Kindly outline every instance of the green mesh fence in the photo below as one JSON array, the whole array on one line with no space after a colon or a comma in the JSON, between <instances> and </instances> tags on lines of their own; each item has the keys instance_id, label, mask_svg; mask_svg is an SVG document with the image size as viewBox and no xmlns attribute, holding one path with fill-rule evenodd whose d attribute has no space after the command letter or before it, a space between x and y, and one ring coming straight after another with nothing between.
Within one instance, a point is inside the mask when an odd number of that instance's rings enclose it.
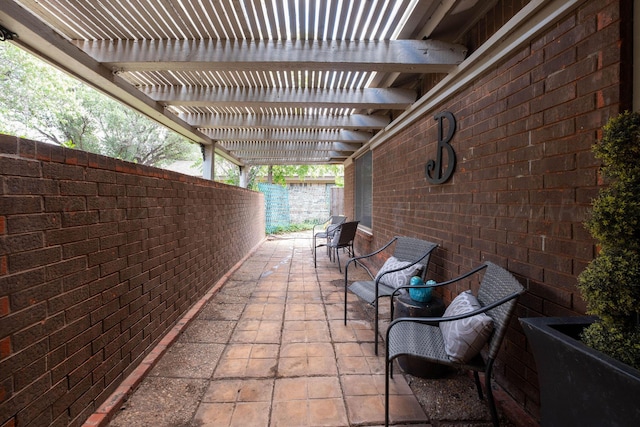
<instances>
[{"instance_id":1,"label":"green mesh fence","mask_svg":"<svg viewBox=\"0 0 640 427\"><path fill-rule=\"evenodd\" d=\"M271 233L275 231L280 227L286 227L290 225L290 220L289 197L287 188L280 185L262 183L258 183L258 190L264 194L266 219L266 233Z\"/></svg>"}]
</instances>

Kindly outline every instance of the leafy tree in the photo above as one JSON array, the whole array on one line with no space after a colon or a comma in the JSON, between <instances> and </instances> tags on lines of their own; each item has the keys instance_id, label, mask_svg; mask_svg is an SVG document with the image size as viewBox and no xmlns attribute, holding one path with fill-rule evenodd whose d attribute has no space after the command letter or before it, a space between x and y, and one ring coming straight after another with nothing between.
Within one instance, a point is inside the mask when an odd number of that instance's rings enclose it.
<instances>
[{"instance_id":1,"label":"leafy tree","mask_svg":"<svg viewBox=\"0 0 640 427\"><path fill-rule=\"evenodd\" d=\"M163 166L175 160L198 160L200 148L195 144L190 144L186 139L94 90L23 51L7 43L1 43L0 51L0 132L14 134L109 156L150 166Z\"/></svg>"}]
</instances>

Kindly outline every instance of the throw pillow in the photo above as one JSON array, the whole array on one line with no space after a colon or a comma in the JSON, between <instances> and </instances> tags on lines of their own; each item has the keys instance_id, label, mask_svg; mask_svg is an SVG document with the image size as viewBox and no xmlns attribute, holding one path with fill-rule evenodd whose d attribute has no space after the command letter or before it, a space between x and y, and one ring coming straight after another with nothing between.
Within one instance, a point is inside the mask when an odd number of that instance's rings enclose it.
<instances>
[{"instance_id":1,"label":"throw pillow","mask_svg":"<svg viewBox=\"0 0 640 427\"><path fill-rule=\"evenodd\" d=\"M453 321L440 323L440 328L443 336L445 347L445 351L451 360L460 363L466 363L478 354L487 341L493 330L493 320L487 314L482 313L468 318ZM447 308L443 316L446 317L458 315L473 311L481 307L475 296L469 291L465 291L458 295Z\"/></svg>"},{"instance_id":2,"label":"throw pillow","mask_svg":"<svg viewBox=\"0 0 640 427\"><path fill-rule=\"evenodd\" d=\"M385 272L407 266L412 262L402 261L392 256L385 261L385 262L377 274L374 280L376 280L382 276L380 282L392 287L396 288L409 285L410 279L420 271L424 266L421 264L417 264L401 270L383 275Z\"/></svg>"}]
</instances>

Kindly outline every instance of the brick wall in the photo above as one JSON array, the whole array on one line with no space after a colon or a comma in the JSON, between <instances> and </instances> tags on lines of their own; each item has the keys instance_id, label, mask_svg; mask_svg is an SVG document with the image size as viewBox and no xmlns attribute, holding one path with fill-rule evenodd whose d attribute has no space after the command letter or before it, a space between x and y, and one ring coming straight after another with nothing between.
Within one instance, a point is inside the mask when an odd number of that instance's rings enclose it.
<instances>
[{"instance_id":1,"label":"brick wall","mask_svg":"<svg viewBox=\"0 0 640 427\"><path fill-rule=\"evenodd\" d=\"M432 260L432 275L439 280L452 278L485 260L490 260L507 268L519 278L528 291L520 301L517 317L584 314L585 307L576 290L576 277L594 256L594 245L582 224L598 186L598 165L590 151L607 119L624 108L630 91L620 76L627 72L620 44L623 36L619 1L592 1L586 3L491 71L373 151L373 241L376 248L396 234L422 237L441 244ZM518 322L514 320L496 365L496 379L534 418L539 416L539 401L534 361ZM425 179L424 170L427 159L435 159L437 135L435 113L446 110L452 112L457 120L457 131L452 141L458 161L453 178L443 185L431 185ZM352 204L353 164L345 169L346 201ZM444 295L448 300L461 289L448 289ZM357 253L361 244L369 244L366 239L355 244Z\"/></svg>"},{"instance_id":2,"label":"brick wall","mask_svg":"<svg viewBox=\"0 0 640 427\"><path fill-rule=\"evenodd\" d=\"M0 134L0 425L78 425L103 402L185 312L232 267L264 238L264 201L260 193L90 154Z\"/></svg>"}]
</instances>

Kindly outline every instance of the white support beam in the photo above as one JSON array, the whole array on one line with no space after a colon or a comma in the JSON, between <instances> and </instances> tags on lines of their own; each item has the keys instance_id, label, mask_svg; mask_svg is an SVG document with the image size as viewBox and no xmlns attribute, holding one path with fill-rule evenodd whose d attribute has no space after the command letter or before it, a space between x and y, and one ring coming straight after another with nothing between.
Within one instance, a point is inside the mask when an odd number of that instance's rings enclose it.
<instances>
[{"instance_id":1,"label":"white support beam","mask_svg":"<svg viewBox=\"0 0 640 427\"><path fill-rule=\"evenodd\" d=\"M203 146L203 178L209 180L213 181L215 178L215 169L214 164L215 166L214 145L209 145L207 146Z\"/></svg>"},{"instance_id":2,"label":"white support beam","mask_svg":"<svg viewBox=\"0 0 640 427\"><path fill-rule=\"evenodd\" d=\"M465 46L434 40L406 40L352 41L344 40L322 41L289 40L285 41L247 41L201 40L124 41L96 40L75 42L77 46L91 57L115 71L146 71L169 70L192 71L265 71L285 69L300 69L320 71L362 71L423 73L447 72L464 60L467 50Z\"/></svg>"},{"instance_id":3,"label":"white support beam","mask_svg":"<svg viewBox=\"0 0 640 427\"><path fill-rule=\"evenodd\" d=\"M263 152L274 151L287 151L291 152L296 151L309 151L328 152L333 151L350 152L352 153L361 148L362 144L337 142L261 142L234 142L225 142L221 143L225 148L231 152L259 150Z\"/></svg>"},{"instance_id":4,"label":"white support beam","mask_svg":"<svg viewBox=\"0 0 640 427\"><path fill-rule=\"evenodd\" d=\"M373 135L372 133L347 130L330 131L328 130L275 130L247 129L215 130L203 129L202 132L218 142L231 141L280 141L284 142L325 141L348 142L367 143Z\"/></svg>"},{"instance_id":5,"label":"white support beam","mask_svg":"<svg viewBox=\"0 0 640 427\"><path fill-rule=\"evenodd\" d=\"M265 107L334 108L387 109L407 109L416 99L416 92L408 89L380 89L376 88L360 89L325 90L299 89L250 89L228 88L154 88L141 88L142 92L157 102L169 105L200 106L205 107L213 103L217 106L236 107Z\"/></svg>"},{"instance_id":6,"label":"white support beam","mask_svg":"<svg viewBox=\"0 0 640 427\"><path fill-rule=\"evenodd\" d=\"M317 128L328 129L332 128L341 129L348 129L369 130L382 129L390 123L390 118L382 115L355 114L346 116L334 116L312 115L302 116L286 115L261 115L255 114L239 115L201 114L179 114L180 118L194 127L213 129L242 129L246 128L261 129L304 129Z\"/></svg>"},{"instance_id":7,"label":"white support beam","mask_svg":"<svg viewBox=\"0 0 640 427\"><path fill-rule=\"evenodd\" d=\"M239 168L239 187L243 188L247 188L249 179L248 171L249 169L248 168L243 166Z\"/></svg>"}]
</instances>

